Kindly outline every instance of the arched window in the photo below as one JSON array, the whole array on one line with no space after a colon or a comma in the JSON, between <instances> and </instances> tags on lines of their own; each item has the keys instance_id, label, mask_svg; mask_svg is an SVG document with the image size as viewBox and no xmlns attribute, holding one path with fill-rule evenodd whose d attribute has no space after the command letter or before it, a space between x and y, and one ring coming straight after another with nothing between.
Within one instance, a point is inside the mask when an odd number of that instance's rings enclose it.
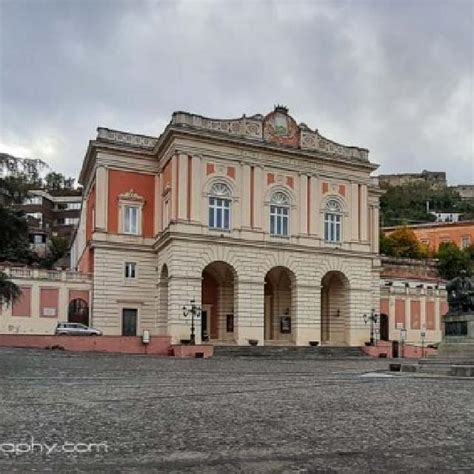
<instances>
[{"instance_id":1,"label":"arched window","mask_svg":"<svg viewBox=\"0 0 474 474\"><path fill-rule=\"evenodd\" d=\"M282 192L275 192L272 196L270 204L270 234L278 236L288 236L289 232L289 200L287 196Z\"/></svg>"},{"instance_id":2,"label":"arched window","mask_svg":"<svg viewBox=\"0 0 474 474\"><path fill-rule=\"evenodd\" d=\"M223 229L227 230L230 229L230 218L231 196L230 188L225 183L216 183L211 187L209 199L209 228L214 229Z\"/></svg>"},{"instance_id":3,"label":"arched window","mask_svg":"<svg viewBox=\"0 0 474 474\"><path fill-rule=\"evenodd\" d=\"M337 200L332 199L327 202L325 211L324 230L325 240L329 242L340 242L342 234L342 210L341 206Z\"/></svg>"}]
</instances>

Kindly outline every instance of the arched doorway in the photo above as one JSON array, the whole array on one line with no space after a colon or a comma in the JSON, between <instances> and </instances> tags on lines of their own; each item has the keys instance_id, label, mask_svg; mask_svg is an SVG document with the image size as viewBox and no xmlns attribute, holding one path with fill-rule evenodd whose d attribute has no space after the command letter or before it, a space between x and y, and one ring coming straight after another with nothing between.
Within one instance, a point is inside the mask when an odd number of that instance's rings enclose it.
<instances>
[{"instance_id":1,"label":"arched doorway","mask_svg":"<svg viewBox=\"0 0 474 474\"><path fill-rule=\"evenodd\" d=\"M88 304L85 300L80 298L77 298L70 301L68 308L68 322L79 323L83 324L87 326L89 325L89 309Z\"/></svg>"},{"instance_id":2,"label":"arched doorway","mask_svg":"<svg viewBox=\"0 0 474 474\"><path fill-rule=\"evenodd\" d=\"M389 341L389 320L388 315L384 314L380 314L380 339L383 341Z\"/></svg>"},{"instance_id":3,"label":"arched doorway","mask_svg":"<svg viewBox=\"0 0 474 474\"><path fill-rule=\"evenodd\" d=\"M267 341L292 341L292 336L293 296L292 290L295 280L295 276L290 270L285 267L278 266L273 268L265 275L264 299L264 339Z\"/></svg>"},{"instance_id":4,"label":"arched doorway","mask_svg":"<svg viewBox=\"0 0 474 474\"><path fill-rule=\"evenodd\" d=\"M216 261L206 266L202 273L202 300L201 336L204 341L209 340L234 340L234 306L235 278L235 271L232 266L222 261Z\"/></svg>"},{"instance_id":5,"label":"arched doorway","mask_svg":"<svg viewBox=\"0 0 474 474\"><path fill-rule=\"evenodd\" d=\"M165 334L167 326L168 318L168 301L169 279L168 267L165 263L161 270L159 283L158 302L158 317L157 326L162 329L162 333Z\"/></svg>"},{"instance_id":6,"label":"arched doorway","mask_svg":"<svg viewBox=\"0 0 474 474\"><path fill-rule=\"evenodd\" d=\"M347 344L347 326L349 319L349 282L347 278L343 273L336 271L329 271L323 278L321 284L321 342L326 344L343 345Z\"/></svg>"}]
</instances>

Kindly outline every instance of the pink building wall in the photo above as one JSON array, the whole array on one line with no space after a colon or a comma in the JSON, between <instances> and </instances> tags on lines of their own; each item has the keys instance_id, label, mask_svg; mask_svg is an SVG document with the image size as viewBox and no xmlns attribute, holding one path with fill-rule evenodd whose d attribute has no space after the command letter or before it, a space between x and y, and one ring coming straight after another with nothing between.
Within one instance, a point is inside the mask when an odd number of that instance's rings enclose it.
<instances>
[{"instance_id":1,"label":"pink building wall","mask_svg":"<svg viewBox=\"0 0 474 474\"><path fill-rule=\"evenodd\" d=\"M48 317L57 318L58 316L59 290L55 288L40 288L40 317Z\"/></svg>"},{"instance_id":2,"label":"pink building wall","mask_svg":"<svg viewBox=\"0 0 474 474\"><path fill-rule=\"evenodd\" d=\"M20 287L22 293L19 299L13 304L12 309L12 316L19 317L31 317L31 287Z\"/></svg>"}]
</instances>

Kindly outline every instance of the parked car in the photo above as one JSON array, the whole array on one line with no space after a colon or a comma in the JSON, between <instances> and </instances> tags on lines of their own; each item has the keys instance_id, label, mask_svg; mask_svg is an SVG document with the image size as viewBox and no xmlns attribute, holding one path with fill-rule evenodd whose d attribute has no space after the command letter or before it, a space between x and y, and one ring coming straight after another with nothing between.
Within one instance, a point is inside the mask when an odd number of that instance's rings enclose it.
<instances>
[{"instance_id":1,"label":"parked car","mask_svg":"<svg viewBox=\"0 0 474 474\"><path fill-rule=\"evenodd\" d=\"M91 336L102 335L102 331L85 325L80 323L61 322L57 324L55 331L55 335L64 335L87 336Z\"/></svg>"}]
</instances>

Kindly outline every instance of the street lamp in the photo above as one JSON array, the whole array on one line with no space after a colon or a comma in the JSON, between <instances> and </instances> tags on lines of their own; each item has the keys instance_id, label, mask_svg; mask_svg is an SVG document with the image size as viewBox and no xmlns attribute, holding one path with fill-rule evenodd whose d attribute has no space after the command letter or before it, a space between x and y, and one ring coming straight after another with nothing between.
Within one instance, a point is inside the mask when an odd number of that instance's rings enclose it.
<instances>
[{"instance_id":1,"label":"street lamp","mask_svg":"<svg viewBox=\"0 0 474 474\"><path fill-rule=\"evenodd\" d=\"M379 316L380 315L376 314L375 309L372 309L370 315L364 314L363 316L365 324L367 324L370 320L370 345L374 345L374 324L378 323Z\"/></svg>"},{"instance_id":2,"label":"street lamp","mask_svg":"<svg viewBox=\"0 0 474 474\"><path fill-rule=\"evenodd\" d=\"M195 345L195 332L194 319L201 317L202 310L200 306L196 305L195 301L196 300L192 299L189 305L183 305L183 313L184 317L191 316L191 328L190 341L190 345Z\"/></svg>"}]
</instances>

